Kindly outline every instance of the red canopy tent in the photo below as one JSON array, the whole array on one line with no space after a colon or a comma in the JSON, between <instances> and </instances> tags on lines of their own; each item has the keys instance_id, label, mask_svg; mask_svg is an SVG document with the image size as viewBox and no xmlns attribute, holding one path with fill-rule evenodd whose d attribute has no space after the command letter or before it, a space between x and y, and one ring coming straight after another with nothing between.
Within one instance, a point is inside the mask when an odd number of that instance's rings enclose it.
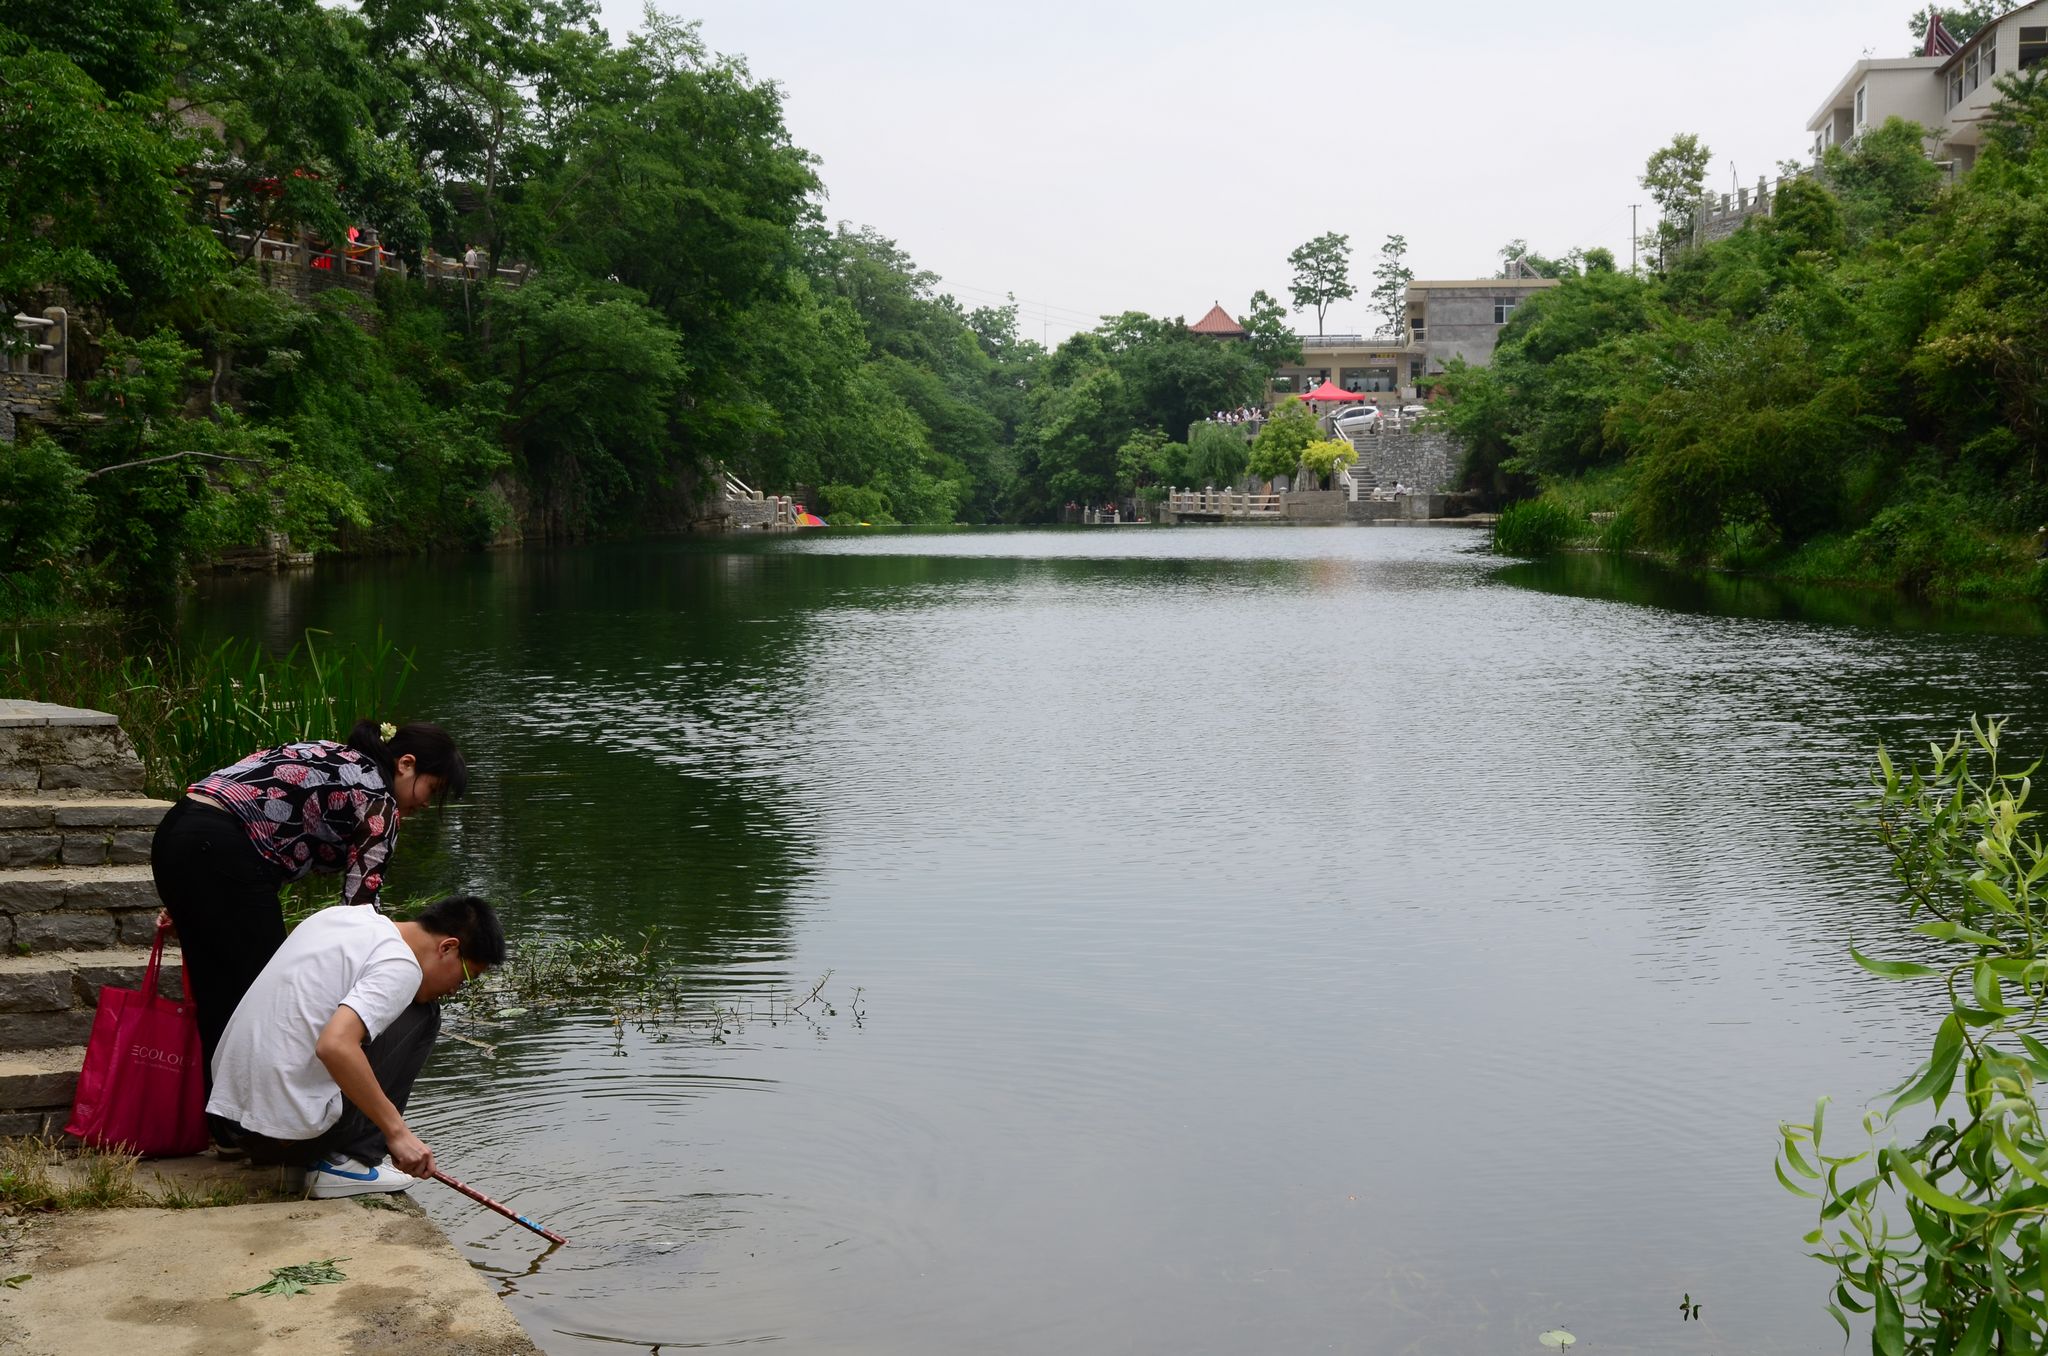
<instances>
[{"instance_id":1,"label":"red canopy tent","mask_svg":"<svg viewBox=\"0 0 2048 1356\"><path fill-rule=\"evenodd\" d=\"M1353 402L1364 401L1369 398L1363 393L1344 390L1326 379L1320 386L1305 394L1302 398L1309 401L1324 401Z\"/></svg>"}]
</instances>

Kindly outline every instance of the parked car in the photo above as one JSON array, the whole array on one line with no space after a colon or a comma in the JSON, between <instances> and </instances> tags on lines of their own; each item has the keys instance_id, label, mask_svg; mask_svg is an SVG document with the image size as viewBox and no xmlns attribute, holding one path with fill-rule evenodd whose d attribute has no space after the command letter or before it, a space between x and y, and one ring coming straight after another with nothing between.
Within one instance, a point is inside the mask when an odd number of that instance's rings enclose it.
<instances>
[{"instance_id":1,"label":"parked car","mask_svg":"<svg viewBox=\"0 0 2048 1356\"><path fill-rule=\"evenodd\" d=\"M1347 409L1332 417L1332 429L1347 436L1354 433L1376 431L1384 418L1378 406L1367 404L1355 408Z\"/></svg>"},{"instance_id":2,"label":"parked car","mask_svg":"<svg viewBox=\"0 0 2048 1356\"><path fill-rule=\"evenodd\" d=\"M1399 413L1404 420L1411 420L1425 416L1430 412L1428 406L1420 404L1411 404L1401 407Z\"/></svg>"}]
</instances>

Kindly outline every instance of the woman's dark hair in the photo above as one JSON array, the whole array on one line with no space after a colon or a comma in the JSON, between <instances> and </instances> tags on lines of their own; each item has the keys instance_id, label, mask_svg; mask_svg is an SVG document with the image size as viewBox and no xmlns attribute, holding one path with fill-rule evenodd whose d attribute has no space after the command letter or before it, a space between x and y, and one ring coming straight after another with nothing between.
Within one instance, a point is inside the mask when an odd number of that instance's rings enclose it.
<instances>
[{"instance_id":1,"label":"woman's dark hair","mask_svg":"<svg viewBox=\"0 0 2048 1356\"><path fill-rule=\"evenodd\" d=\"M481 966L494 967L503 965L506 955L506 947L500 923L491 905L480 897L459 895L445 898L427 907L413 921L430 933L458 939L460 956Z\"/></svg>"},{"instance_id":2,"label":"woman's dark hair","mask_svg":"<svg viewBox=\"0 0 2048 1356\"><path fill-rule=\"evenodd\" d=\"M466 764L452 737L438 725L420 722L401 725L388 741L382 737L379 722L365 719L356 724L345 742L346 746L363 754L377 764L388 786L395 781L398 758L408 755L414 757L416 773L440 778L441 788L435 800L460 799L466 793L467 779Z\"/></svg>"}]
</instances>

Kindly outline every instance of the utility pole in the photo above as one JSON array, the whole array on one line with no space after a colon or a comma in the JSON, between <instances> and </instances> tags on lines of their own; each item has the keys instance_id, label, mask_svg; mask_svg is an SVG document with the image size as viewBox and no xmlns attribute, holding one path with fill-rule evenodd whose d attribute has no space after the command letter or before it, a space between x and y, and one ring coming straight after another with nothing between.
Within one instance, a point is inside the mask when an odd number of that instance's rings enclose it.
<instances>
[{"instance_id":1,"label":"utility pole","mask_svg":"<svg viewBox=\"0 0 2048 1356\"><path fill-rule=\"evenodd\" d=\"M1637 272L1637 216L1638 204L1631 204L1631 276Z\"/></svg>"}]
</instances>

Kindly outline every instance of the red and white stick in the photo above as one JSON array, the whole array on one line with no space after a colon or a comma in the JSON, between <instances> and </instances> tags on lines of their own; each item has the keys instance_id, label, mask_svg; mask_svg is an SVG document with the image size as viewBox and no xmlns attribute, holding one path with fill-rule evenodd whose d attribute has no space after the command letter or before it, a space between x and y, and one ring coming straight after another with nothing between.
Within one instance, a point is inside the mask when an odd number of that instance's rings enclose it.
<instances>
[{"instance_id":1,"label":"red and white stick","mask_svg":"<svg viewBox=\"0 0 2048 1356\"><path fill-rule=\"evenodd\" d=\"M506 1217L555 1244L566 1244L567 1240L537 1223L441 1171L437 1168L431 1174L434 1179L454 1189L482 1205Z\"/></svg>"}]
</instances>

